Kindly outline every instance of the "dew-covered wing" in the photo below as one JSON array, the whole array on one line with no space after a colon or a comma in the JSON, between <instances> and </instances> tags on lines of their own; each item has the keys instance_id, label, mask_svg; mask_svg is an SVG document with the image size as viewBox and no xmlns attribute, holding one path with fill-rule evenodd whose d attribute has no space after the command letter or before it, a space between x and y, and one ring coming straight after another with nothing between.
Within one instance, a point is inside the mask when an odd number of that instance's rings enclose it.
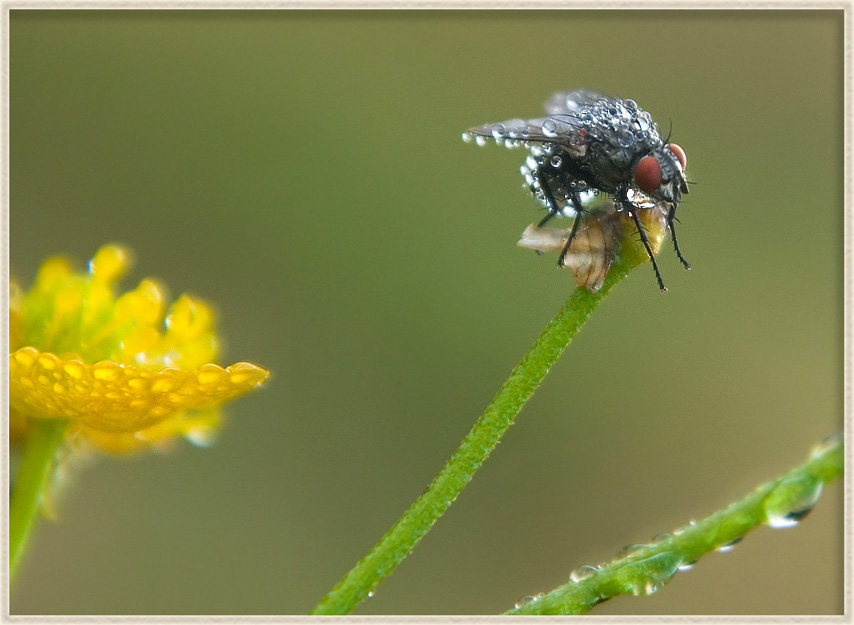
<instances>
[{"instance_id":1,"label":"dew-covered wing","mask_svg":"<svg viewBox=\"0 0 854 625\"><path fill-rule=\"evenodd\" d=\"M581 121L569 115L559 117L547 117L529 120L518 119L518 118L471 128L466 131L472 135L493 138L499 142L503 142L509 147L521 146L528 142L552 143L565 147L571 154L578 155L583 153L586 148L586 141L584 129Z\"/></svg>"},{"instance_id":2,"label":"dew-covered wing","mask_svg":"<svg viewBox=\"0 0 854 625\"><path fill-rule=\"evenodd\" d=\"M546 112L550 115L571 115L580 109L592 106L600 100L613 101L616 99L598 92L584 89L578 89L576 90L558 92L551 95L544 104Z\"/></svg>"}]
</instances>

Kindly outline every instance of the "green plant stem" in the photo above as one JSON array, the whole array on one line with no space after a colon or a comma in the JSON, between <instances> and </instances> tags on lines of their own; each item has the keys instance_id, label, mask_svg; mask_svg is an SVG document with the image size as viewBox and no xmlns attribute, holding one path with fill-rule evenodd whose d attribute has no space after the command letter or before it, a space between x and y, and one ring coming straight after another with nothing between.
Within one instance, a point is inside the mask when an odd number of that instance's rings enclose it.
<instances>
[{"instance_id":1,"label":"green plant stem","mask_svg":"<svg viewBox=\"0 0 854 625\"><path fill-rule=\"evenodd\" d=\"M621 254L612 266L602 287L596 294L584 288L577 288L514 370L453 455L427 489L374 547L313 609L312 614L346 614L369 595L383 579L393 571L448 508L484 461L574 336L607 294L631 269L648 259L642 249L626 240Z\"/></svg>"},{"instance_id":2,"label":"green plant stem","mask_svg":"<svg viewBox=\"0 0 854 625\"><path fill-rule=\"evenodd\" d=\"M672 535L663 535L651 545L633 545L629 555L596 568L584 567L576 579L544 595L532 599L505 614L512 615L576 615L585 613L598 603L621 594L648 595L660 589L676 574L680 567L690 567L702 556L714 550L730 548L751 530L763 523L778 527L792 527L812 509L826 484L840 477L844 469L843 437L839 435L829 439L814 450L806 462L784 475L760 486L742 499L700 521L675 531Z\"/></svg>"},{"instance_id":3,"label":"green plant stem","mask_svg":"<svg viewBox=\"0 0 854 625\"><path fill-rule=\"evenodd\" d=\"M41 504L45 489L53 473L56 455L63 440L67 424L66 419L33 419L15 481L14 490L10 501L9 522L10 578L13 577Z\"/></svg>"}]
</instances>

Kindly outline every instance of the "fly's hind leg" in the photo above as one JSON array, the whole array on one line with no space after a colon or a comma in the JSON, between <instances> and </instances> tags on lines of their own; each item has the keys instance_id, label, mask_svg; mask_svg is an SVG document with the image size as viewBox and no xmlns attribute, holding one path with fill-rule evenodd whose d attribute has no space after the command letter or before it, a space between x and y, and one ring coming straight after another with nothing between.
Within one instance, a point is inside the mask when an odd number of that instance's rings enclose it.
<instances>
[{"instance_id":1,"label":"fly's hind leg","mask_svg":"<svg viewBox=\"0 0 854 625\"><path fill-rule=\"evenodd\" d=\"M564 267L565 259L570 249L570 247L575 237L584 212L580 199L575 191L570 191L570 201L576 214L568 239L558 259L558 267Z\"/></svg>"},{"instance_id":2,"label":"fly's hind leg","mask_svg":"<svg viewBox=\"0 0 854 625\"><path fill-rule=\"evenodd\" d=\"M547 178L539 171L533 172L547 207L548 213L537 225L537 227L542 227L552 218L561 213ZM568 239L562 250L557 263L558 267L563 268L565 259L577 231L583 211L582 204L577 194L574 190L570 190L568 200L576 214Z\"/></svg>"},{"instance_id":3,"label":"fly's hind leg","mask_svg":"<svg viewBox=\"0 0 854 625\"><path fill-rule=\"evenodd\" d=\"M547 207L547 213L540 221L537 225L538 228L542 227L551 219L560 213L560 210L554 197L547 181L540 171L535 171L533 174L541 192Z\"/></svg>"}]
</instances>

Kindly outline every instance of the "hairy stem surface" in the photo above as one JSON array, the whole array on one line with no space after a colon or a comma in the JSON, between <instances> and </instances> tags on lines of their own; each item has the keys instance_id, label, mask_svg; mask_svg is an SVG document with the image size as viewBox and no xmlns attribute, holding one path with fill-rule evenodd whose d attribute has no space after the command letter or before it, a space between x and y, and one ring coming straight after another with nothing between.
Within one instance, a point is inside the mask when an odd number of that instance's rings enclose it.
<instances>
[{"instance_id":1,"label":"hairy stem surface","mask_svg":"<svg viewBox=\"0 0 854 625\"><path fill-rule=\"evenodd\" d=\"M611 268L602 288L595 294L584 288L577 288L517 366L456 451L427 489L413 504L366 556L313 608L312 614L347 614L373 591L381 581L395 569L452 503L485 460L572 339L609 291L633 268L649 259L641 247L626 242L622 253Z\"/></svg>"}]
</instances>

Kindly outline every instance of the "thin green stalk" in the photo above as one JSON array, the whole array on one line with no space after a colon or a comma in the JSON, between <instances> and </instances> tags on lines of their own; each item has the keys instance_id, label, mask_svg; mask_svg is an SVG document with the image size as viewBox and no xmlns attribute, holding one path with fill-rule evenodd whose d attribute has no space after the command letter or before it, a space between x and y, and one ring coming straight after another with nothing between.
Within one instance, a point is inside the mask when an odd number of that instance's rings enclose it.
<instances>
[{"instance_id":1,"label":"thin green stalk","mask_svg":"<svg viewBox=\"0 0 854 625\"><path fill-rule=\"evenodd\" d=\"M68 421L62 419L33 419L18 470L10 503L9 522L10 578L13 577L39 509L46 488L53 473L56 455L63 440Z\"/></svg>"},{"instance_id":2,"label":"thin green stalk","mask_svg":"<svg viewBox=\"0 0 854 625\"><path fill-rule=\"evenodd\" d=\"M839 435L830 438L814 449L807 461L787 474L760 486L741 500L700 521L677 530L671 535L662 535L651 545L633 545L625 549L629 554L599 567L582 566L571 574L570 582L544 595L529 598L507 613L511 615L575 615L587 613L596 604L621 594L649 595L662 588L677 572L691 567L702 556L714 550L728 551L751 530L763 523L776 528L792 527L812 509L826 484L840 477L844 469L843 437Z\"/></svg>"},{"instance_id":3,"label":"thin green stalk","mask_svg":"<svg viewBox=\"0 0 854 625\"><path fill-rule=\"evenodd\" d=\"M609 291L633 268L648 259L640 245L632 245L628 237L623 242L623 251L611 268L602 288L595 294L584 288L577 288L517 366L456 451L427 489L374 547L312 610L312 614L348 614L376 588L378 584L396 568L457 497L512 423L519 412L572 339Z\"/></svg>"}]
</instances>

